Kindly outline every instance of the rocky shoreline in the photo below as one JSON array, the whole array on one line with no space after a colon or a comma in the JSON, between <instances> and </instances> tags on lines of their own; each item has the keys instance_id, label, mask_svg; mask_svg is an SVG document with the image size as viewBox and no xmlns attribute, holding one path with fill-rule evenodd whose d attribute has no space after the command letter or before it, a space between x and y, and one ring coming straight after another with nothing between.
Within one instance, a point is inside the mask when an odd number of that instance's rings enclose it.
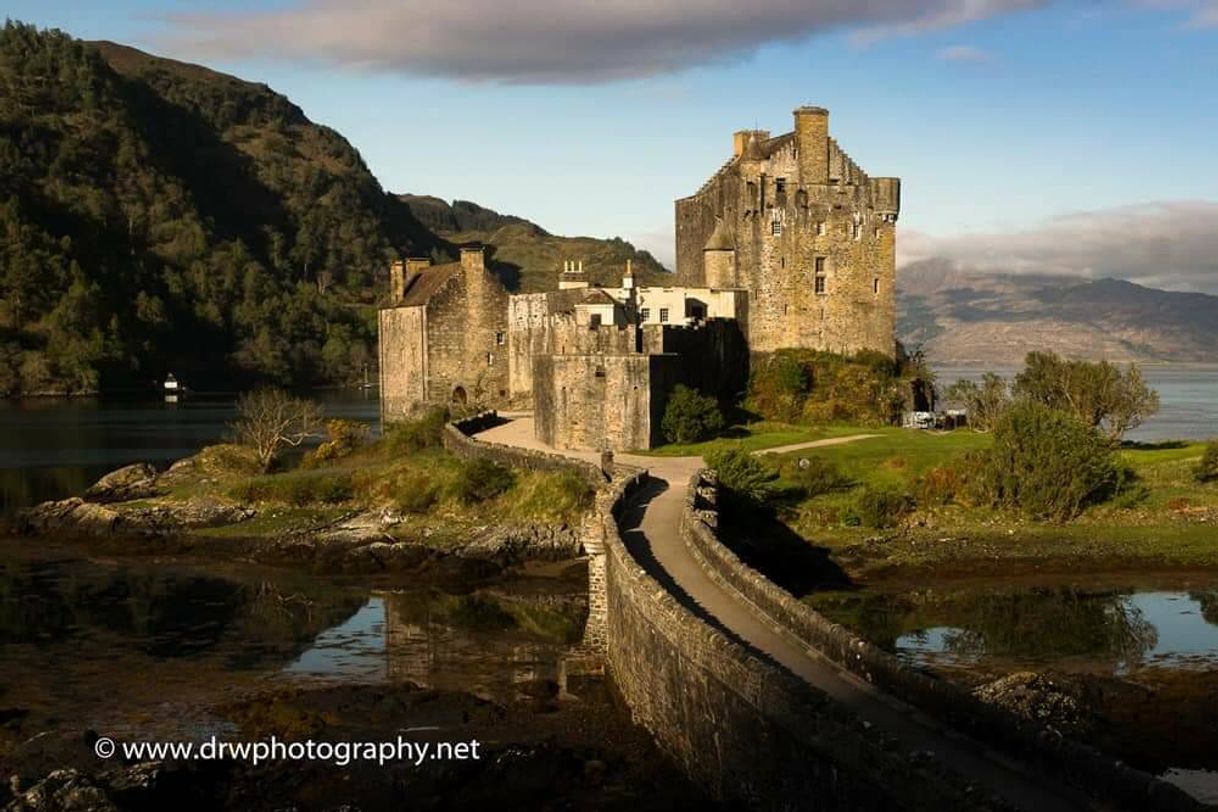
<instances>
[{"instance_id":1,"label":"rocky shoreline","mask_svg":"<svg viewBox=\"0 0 1218 812\"><path fill-rule=\"evenodd\" d=\"M147 463L130 464L105 475L79 496L45 502L19 513L11 529L17 535L81 540L110 553L213 556L279 566L294 566L319 574L431 573L443 576L489 577L532 561L552 562L577 558L583 554L579 528L564 524L504 524L461 528L460 539L427 531L402 534L405 518L392 510L350 510L324 520L289 523L273 533L241 530L259 517L275 519L280 514L272 507L242 504L212 496L166 499L173 488L204 475L197 456L176 462L162 473ZM223 535L198 532L224 527Z\"/></svg>"}]
</instances>

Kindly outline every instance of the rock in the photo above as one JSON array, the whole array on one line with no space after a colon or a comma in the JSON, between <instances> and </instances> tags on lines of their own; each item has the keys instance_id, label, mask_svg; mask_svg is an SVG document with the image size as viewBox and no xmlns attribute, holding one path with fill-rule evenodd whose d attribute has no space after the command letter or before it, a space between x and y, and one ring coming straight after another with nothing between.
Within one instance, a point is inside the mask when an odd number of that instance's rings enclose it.
<instances>
[{"instance_id":1,"label":"rock","mask_svg":"<svg viewBox=\"0 0 1218 812\"><path fill-rule=\"evenodd\" d=\"M136 499L148 498L159 493L157 469L147 463L135 463L115 470L103 476L83 493L84 501L105 503L128 501Z\"/></svg>"},{"instance_id":2,"label":"rock","mask_svg":"<svg viewBox=\"0 0 1218 812\"><path fill-rule=\"evenodd\" d=\"M108 812L119 809L110 799L105 791L99 787L86 775L74 769L60 769L52 772L12 800L6 808L7 812Z\"/></svg>"},{"instance_id":3,"label":"rock","mask_svg":"<svg viewBox=\"0 0 1218 812\"><path fill-rule=\"evenodd\" d=\"M137 536L160 536L187 529L235 524L252 518L256 511L242 506L205 499L143 507L131 507L98 504L75 497L59 501L43 503L22 513L18 523L19 530L27 534L68 533L96 536L132 535Z\"/></svg>"},{"instance_id":4,"label":"rock","mask_svg":"<svg viewBox=\"0 0 1218 812\"><path fill-rule=\"evenodd\" d=\"M465 559L492 562L502 567L513 566L530 560L545 561L557 561L577 557L581 552L581 545L577 529L564 525L526 525L513 527L499 527L482 533L454 550L454 554Z\"/></svg>"},{"instance_id":5,"label":"rock","mask_svg":"<svg viewBox=\"0 0 1218 812\"><path fill-rule=\"evenodd\" d=\"M1078 733L1087 730L1093 723L1094 713L1087 700L1084 687L1062 677L1030 672L1017 672L975 688L972 693L981 700L1005 709L1023 719L1044 725L1064 734Z\"/></svg>"}]
</instances>

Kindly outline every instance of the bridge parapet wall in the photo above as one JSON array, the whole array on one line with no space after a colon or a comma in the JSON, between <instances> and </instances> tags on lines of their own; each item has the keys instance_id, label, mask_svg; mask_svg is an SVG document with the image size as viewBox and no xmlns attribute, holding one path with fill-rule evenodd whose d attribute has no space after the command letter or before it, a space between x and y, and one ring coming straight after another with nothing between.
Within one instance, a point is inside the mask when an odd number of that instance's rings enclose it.
<instances>
[{"instance_id":1,"label":"bridge parapet wall","mask_svg":"<svg viewBox=\"0 0 1218 812\"><path fill-rule=\"evenodd\" d=\"M605 525L608 608L608 665L614 682L636 722L646 728L687 773L715 797L758 809L789 809L805 806L818 809L981 809L989 806L926 763L915 763L891 749L883 738L823 693L744 646L712 620L693 613L643 567L619 534L619 521L630 497L649 483L645 471L614 483Z\"/></svg>"},{"instance_id":2,"label":"bridge parapet wall","mask_svg":"<svg viewBox=\"0 0 1218 812\"><path fill-rule=\"evenodd\" d=\"M696 472L689 483L681 519L681 536L709 578L745 597L772 628L795 638L857 676L941 720L1069 782L1118 807L1130 809L1195 810L1206 808L1186 793L1148 773L1130 767L1044 727L981 700L956 685L900 661L896 656L858 637L847 628L829 620L741 561L718 537L717 485L713 470Z\"/></svg>"}]
</instances>

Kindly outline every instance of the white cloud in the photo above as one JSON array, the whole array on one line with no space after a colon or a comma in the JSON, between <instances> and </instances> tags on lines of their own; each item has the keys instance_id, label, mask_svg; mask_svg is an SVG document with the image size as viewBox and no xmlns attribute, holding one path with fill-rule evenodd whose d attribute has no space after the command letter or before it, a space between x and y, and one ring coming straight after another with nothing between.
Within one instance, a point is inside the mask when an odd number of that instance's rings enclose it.
<instances>
[{"instance_id":1,"label":"white cloud","mask_svg":"<svg viewBox=\"0 0 1218 812\"><path fill-rule=\"evenodd\" d=\"M1135 5L1152 8L1165 9L1182 9L1188 14L1187 26L1194 28L1203 28L1218 27L1218 0L1134 0Z\"/></svg>"},{"instance_id":2,"label":"white cloud","mask_svg":"<svg viewBox=\"0 0 1218 812\"><path fill-rule=\"evenodd\" d=\"M956 45L943 48L936 53L937 58L946 61L979 63L988 61L992 58L989 52L977 47L966 45Z\"/></svg>"},{"instance_id":3,"label":"white cloud","mask_svg":"<svg viewBox=\"0 0 1218 812\"><path fill-rule=\"evenodd\" d=\"M287 9L174 15L171 19L166 44L179 55L212 58L272 57L363 69L499 83L593 83L664 74L694 66L745 58L767 43L800 41L827 31L849 30L866 39L940 29L1041 5L1043 0L679 0L301 0Z\"/></svg>"},{"instance_id":4,"label":"white cloud","mask_svg":"<svg viewBox=\"0 0 1218 812\"><path fill-rule=\"evenodd\" d=\"M1111 277L1160 288L1218 294L1218 201L1167 201L1062 215L1050 219L1039 227L1015 232L936 237L911 231L900 234L901 264L939 256L954 261L963 270L972 270L1071 275L1089 278Z\"/></svg>"}]
</instances>

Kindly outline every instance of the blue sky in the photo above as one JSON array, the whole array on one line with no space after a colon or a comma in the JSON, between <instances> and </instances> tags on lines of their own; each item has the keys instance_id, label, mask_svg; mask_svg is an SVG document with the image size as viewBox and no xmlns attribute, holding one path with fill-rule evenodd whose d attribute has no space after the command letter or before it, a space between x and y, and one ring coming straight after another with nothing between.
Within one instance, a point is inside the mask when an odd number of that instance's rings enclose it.
<instances>
[{"instance_id":1,"label":"blue sky","mask_svg":"<svg viewBox=\"0 0 1218 812\"><path fill-rule=\"evenodd\" d=\"M1029 0L879 0L860 13L846 0L759 0L746 20L728 0L674 0L673 8L634 0L603 0L581 17L578 0L413 0L248 0L242 3L133 0L86 2L7 0L8 16L85 37L113 39L264 82L293 99L311 118L336 128L356 146L386 189L468 199L532 219L555 233L626 237L670 259L673 199L693 192L729 155L731 131L756 125L779 133L791 129L791 108L807 103L830 107L832 133L868 172L903 177L902 252L906 259L939 254L966 264L1131 278L1178 289L1218 290L1218 4L1210 0L1143 0L1044 4Z\"/></svg>"}]
</instances>

